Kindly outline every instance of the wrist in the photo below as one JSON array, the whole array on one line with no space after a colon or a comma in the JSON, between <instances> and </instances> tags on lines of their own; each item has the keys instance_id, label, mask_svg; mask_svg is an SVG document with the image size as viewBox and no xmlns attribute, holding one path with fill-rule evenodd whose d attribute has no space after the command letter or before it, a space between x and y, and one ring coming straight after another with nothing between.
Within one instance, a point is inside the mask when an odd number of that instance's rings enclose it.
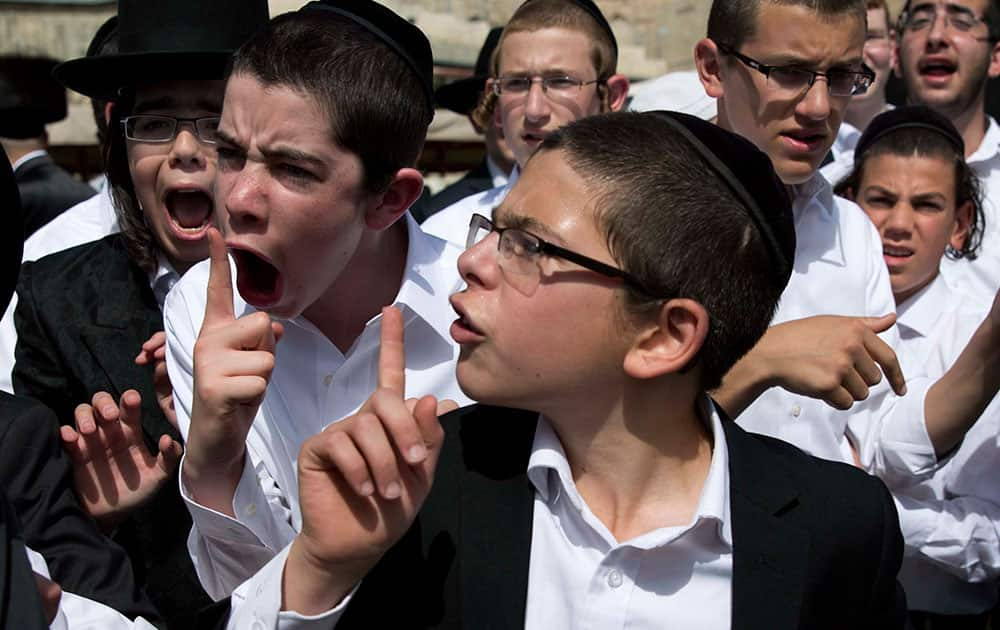
<instances>
[{"instance_id":1,"label":"wrist","mask_svg":"<svg viewBox=\"0 0 1000 630\"><path fill-rule=\"evenodd\" d=\"M300 533L293 542L286 559L282 580L282 610L292 611L308 616L321 614L338 606L349 593L354 589L371 567L368 563L333 563L325 561L309 550L309 546Z\"/></svg>"},{"instance_id":2,"label":"wrist","mask_svg":"<svg viewBox=\"0 0 1000 630\"><path fill-rule=\"evenodd\" d=\"M224 463L220 462L202 463L186 454L181 467L181 474L183 483L192 500L201 505L227 515L235 516L232 503L243 472L244 463L242 455L236 462Z\"/></svg>"}]
</instances>

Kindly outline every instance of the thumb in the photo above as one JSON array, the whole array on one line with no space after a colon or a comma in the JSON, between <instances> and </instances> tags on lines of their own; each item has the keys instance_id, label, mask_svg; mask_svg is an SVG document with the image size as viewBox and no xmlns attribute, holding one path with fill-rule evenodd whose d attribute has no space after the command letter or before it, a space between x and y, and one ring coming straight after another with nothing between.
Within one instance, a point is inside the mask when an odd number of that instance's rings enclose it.
<instances>
[{"instance_id":1,"label":"thumb","mask_svg":"<svg viewBox=\"0 0 1000 630\"><path fill-rule=\"evenodd\" d=\"M862 322L874 332L879 333L886 331L894 325L896 321L896 314L892 312L879 317L867 317L861 318Z\"/></svg>"}]
</instances>

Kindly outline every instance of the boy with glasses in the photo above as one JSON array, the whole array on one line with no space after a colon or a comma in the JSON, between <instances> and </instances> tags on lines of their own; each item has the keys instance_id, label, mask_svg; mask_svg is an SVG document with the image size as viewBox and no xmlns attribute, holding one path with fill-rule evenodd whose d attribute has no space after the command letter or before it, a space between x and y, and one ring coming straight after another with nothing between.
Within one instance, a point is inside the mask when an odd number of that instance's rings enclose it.
<instances>
[{"instance_id":1,"label":"boy with glasses","mask_svg":"<svg viewBox=\"0 0 1000 630\"><path fill-rule=\"evenodd\" d=\"M863 93L872 83L873 73L864 67L865 5L859 0L826 3L818 10L812 2L714 0L709 20L709 37L696 44L696 62L708 95L718 97L720 126L742 134L766 151L793 197L797 243L794 272L770 327L758 345L731 370L715 394L720 404L746 428L789 441L816 456L860 465L884 478L890 485L905 485L937 468L939 458L959 444L974 415L962 403L961 393L974 379L950 372L932 386L916 366L906 366L912 380L905 382L894 348L897 342L893 298L878 233L858 206L833 196L829 183L816 171L834 140L852 95Z\"/></svg>"},{"instance_id":2,"label":"boy with glasses","mask_svg":"<svg viewBox=\"0 0 1000 630\"><path fill-rule=\"evenodd\" d=\"M582 117L608 111L617 111L624 106L629 86L626 76L617 73L617 43L609 23L592 0L528 0L518 8L505 27L492 59L486 95L472 116L482 128L493 126L499 128L519 167L523 165L544 139L557 128ZM464 244L470 218L476 213L489 216L493 208L501 202L517 177L516 167L508 184L466 198L441 211L423 223L424 231L459 245Z\"/></svg>"},{"instance_id":3,"label":"boy with glasses","mask_svg":"<svg viewBox=\"0 0 1000 630\"><path fill-rule=\"evenodd\" d=\"M989 80L1000 76L1000 6L991 0L949 0L945 2L922 0L912 0L905 5L898 22L898 57L896 71L903 78L909 103L925 105L946 116L960 132L965 143L968 162L983 183L984 193L984 225L977 226L982 234L982 256L955 260L948 258L942 260L942 274L953 289L974 294L984 301L992 298L1000 286L1000 184L1000 125L985 113L986 86Z\"/></svg>"}]
</instances>

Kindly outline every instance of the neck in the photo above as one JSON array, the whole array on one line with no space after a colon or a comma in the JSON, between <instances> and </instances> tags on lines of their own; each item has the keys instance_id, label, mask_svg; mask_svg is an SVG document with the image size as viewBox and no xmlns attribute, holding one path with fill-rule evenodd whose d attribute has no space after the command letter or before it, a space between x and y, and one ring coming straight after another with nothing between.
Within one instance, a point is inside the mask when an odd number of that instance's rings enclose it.
<instances>
[{"instance_id":1,"label":"neck","mask_svg":"<svg viewBox=\"0 0 1000 630\"><path fill-rule=\"evenodd\" d=\"M577 408L555 410L545 414L559 437L565 451L579 492L592 511L619 540L627 540L661 527L687 524L691 520L707 477L712 455L711 432L697 411L699 393L690 378L687 382L633 381L624 384L621 396L601 402L589 396Z\"/></svg>"},{"instance_id":2,"label":"neck","mask_svg":"<svg viewBox=\"0 0 1000 630\"><path fill-rule=\"evenodd\" d=\"M988 120L986 116L981 101L978 107L962 113L952 119L953 123L959 131L963 139L966 150L966 158L972 155L981 145L986 133L988 126Z\"/></svg>"},{"instance_id":3,"label":"neck","mask_svg":"<svg viewBox=\"0 0 1000 630\"><path fill-rule=\"evenodd\" d=\"M39 138L23 139L10 139L4 138L0 143L12 166L20 159L24 156L33 151L42 150L46 148L46 144L43 139Z\"/></svg>"},{"instance_id":4,"label":"neck","mask_svg":"<svg viewBox=\"0 0 1000 630\"><path fill-rule=\"evenodd\" d=\"M874 117L885 110L886 106L886 101L880 91L879 95L875 95L863 100L853 100L847 109L844 120L859 130L863 132Z\"/></svg>"},{"instance_id":5,"label":"neck","mask_svg":"<svg viewBox=\"0 0 1000 630\"><path fill-rule=\"evenodd\" d=\"M344 354L348 351L369 321L380 313L382 307L393 303L399 292L405 270L408 247L408 236L406 219L402 218L382 232L366 231L355 254L340 275L336 283L328 289L321 298L302 313Z\"/></svg>"}]
</instances>

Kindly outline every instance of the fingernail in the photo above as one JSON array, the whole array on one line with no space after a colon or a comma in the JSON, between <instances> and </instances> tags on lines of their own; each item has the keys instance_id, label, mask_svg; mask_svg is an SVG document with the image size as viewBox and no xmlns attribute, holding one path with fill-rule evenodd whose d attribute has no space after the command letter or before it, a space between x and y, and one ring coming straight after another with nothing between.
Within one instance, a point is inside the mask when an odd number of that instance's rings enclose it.
<instances>
[{"instance_id":1,"label":"fingernail","mask_svg":"<svg viewBox=\"0 0 1000 630\"><path fill-rule=\"evenodd\" d=\"M393 481L388 484L385 489L384 494L385 498L391 499L395 499L399 497L401 493L401 489L398 482Z\"/></svg>"},{"instance_id":2,"label":"fingernail","mask_svg":"<svg viewBox=\"0 0 1000 630\"><path fill-rule=\"evenodd\" d=\"M414 463L422 461L425 457L427 452L425 446L417 444L413 446L409 449L408 456L409 460Z\"/></svg>"},{"instance_id":3,"label":"fingernail","mask_svg":"<svg viewBox=\"0 0 1000 630\"><path fill-rule=\"evenodd\" d=\"M115 413L115 409L114 407L109 405L103 408L102 409L102 414L106 417L111 415Z\"/></svg>"},{"instance_id":4,"label":"fingernail","mask_svg":"<svg viewBox=\"0 0 1000 630\"><path fill-rule=\"evenodd\" d=\"M374 485L369 481L365 481L360 488L360 492L362 496L370 496L374 491Z\"/></svg>"}]
</instances>

